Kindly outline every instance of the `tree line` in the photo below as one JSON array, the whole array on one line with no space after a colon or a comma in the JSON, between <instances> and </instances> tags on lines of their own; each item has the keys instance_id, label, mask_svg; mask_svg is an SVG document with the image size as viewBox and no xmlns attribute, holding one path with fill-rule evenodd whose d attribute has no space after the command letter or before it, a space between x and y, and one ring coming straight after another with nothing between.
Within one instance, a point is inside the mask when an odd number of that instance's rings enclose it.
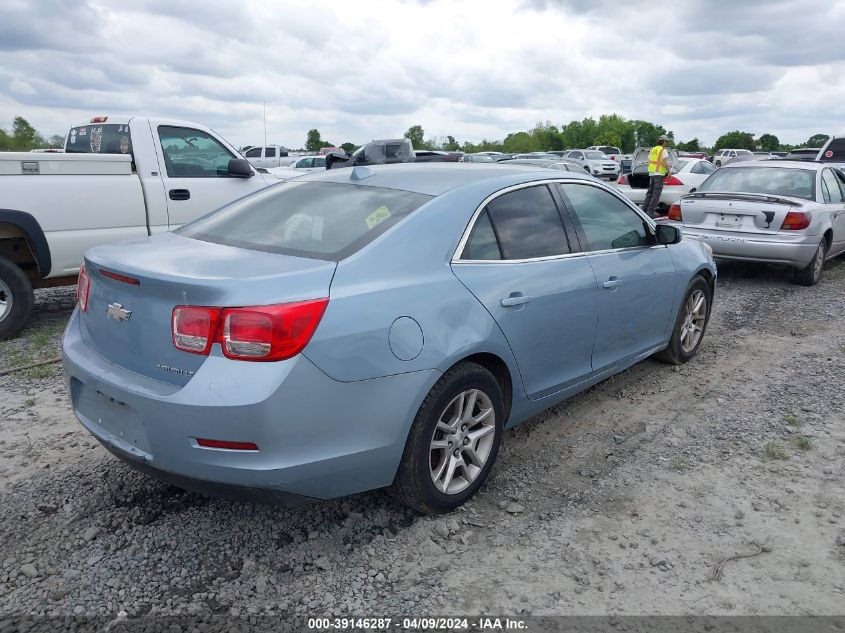
<instances>
[{"instance_id":1,"label":"tree line","mask_svg":"<svg viewBox=\"0 0 845 633\"><path fill-rule=\"evenodd\" d=\"M33 149L56 148L62 148L64 145L64 137L59 135L53 135L47 140L23 117L18 116L14 118L12 128L10 132L0 126L0 151L29 151Z\"/></svg>"},{"instance_id":2,"label":"tree line","mask_svg":"<svg viewBox=\"0 0 845 633\"><path fill-rule=\"evenodd\" d=\"M682 151L698 151L713 152L725 148L771 151L788 151L796 147L820 147L830 138L824 134L814 134L804 143L797 145L783 144L774 134L766 133L757 136L751 132L735 130L721 135L712 147L707 147L696 138L681 142L675 140L674 132L652 122L627 119L614 113L596 118L589 117L558 126L549 121L537 123L531 130L510 133L502 140L465 141L461 144L452 136L425 138L424 128L418 124L411 126L403 136L410 139L415 149L426 149L472 153L483 151L499 151L509 153L519 153L548 150L560 150L600 145L619 147L623 152L628 153L641 146L652 146L660 135L665 134L671 139L671 145ZM64 137L57 134L45 139L24 117L16 116L10 132L0 126L0 151L26 151L37 149L63 147ZM323 140L317 128L307 131L304 150L315 152L325 147L335 147L333 143ZM338 146L350 153L360 146L351 142L346 142Z\"/></svg>"}]
</instances>

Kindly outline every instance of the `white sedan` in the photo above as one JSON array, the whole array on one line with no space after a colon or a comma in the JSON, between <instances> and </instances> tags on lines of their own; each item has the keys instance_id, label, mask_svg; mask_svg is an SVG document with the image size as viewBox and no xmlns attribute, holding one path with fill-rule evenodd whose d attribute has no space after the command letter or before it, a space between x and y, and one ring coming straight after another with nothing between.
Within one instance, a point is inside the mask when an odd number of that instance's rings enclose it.
<instances>
[{"instance_id":1,"label":"white sedan","mask_svg":"<svg viewBox=\"0 0 845 633\"><path fill-rule=\"evenodd\" d=\"M674 167L671 175L664 179L664 184L660 199L659 208L665 213L672 204L677 203L682 196L696 190L717 168L705 159L685 159L674 159ZM642 204L645 199L649 182L649 177L647 173L633 173L620 176L616 183L616 188L624 195L636 204Z\"/></svg>"}]
</instances>

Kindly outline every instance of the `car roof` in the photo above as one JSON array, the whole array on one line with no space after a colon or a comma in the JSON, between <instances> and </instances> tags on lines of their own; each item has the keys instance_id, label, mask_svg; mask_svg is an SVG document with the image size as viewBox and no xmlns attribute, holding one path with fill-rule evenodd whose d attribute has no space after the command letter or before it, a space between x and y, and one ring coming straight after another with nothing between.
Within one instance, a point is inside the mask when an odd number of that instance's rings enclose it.
<instances>
[{"instance_id":1,"label":"car roof","mask_svg":"<svg viewBox=\"0 0 845 633\"><path fill-rule=\"evenodd\" d=\"M553 178L581 178L592 181L591 176L574 172L552 172L543 168L535 170L520 166L512 166L484 163L475 164L471 163L428 163L406 163L349 168L339 168L313 173L297 179L298 182L324 182L347 183L404 190L433 196L437 196L456 188L489 180L506 179L511 175L516 183ZM353 174L358 174L359 178L353 179Z\"/></svg>"}]
</instances>

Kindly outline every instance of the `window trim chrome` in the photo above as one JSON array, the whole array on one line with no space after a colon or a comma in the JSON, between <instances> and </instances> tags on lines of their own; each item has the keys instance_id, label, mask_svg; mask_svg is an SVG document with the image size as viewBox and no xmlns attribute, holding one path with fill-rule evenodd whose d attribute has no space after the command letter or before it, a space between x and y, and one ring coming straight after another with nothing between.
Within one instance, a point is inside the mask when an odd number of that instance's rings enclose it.
<instances>
[{"instance_id":1,"label":"window trim chrome","mask_svg":"<svg viewBox=\"0 0 845 633\"><path fill-rule=\"evenodd\" d=\"M598 188L608 192L624 203L642 219L646 222L654 236L656 229L656 223L635 205L609 186L603 183L577 178L557 177L520 183L503 188L486 197L476 209L471 217L451 258L450 264L512 264L547 261L569 258L657 248L667 248L667 245L660 244L648 246L625 247L617 249L606 249L598 251L583 250L576 252L532 258L483 260L462 259L461 256L479 217L489 203L501 196L511 192L534 186L560 184L582 184Z\"/></svg>"}]
</instances>

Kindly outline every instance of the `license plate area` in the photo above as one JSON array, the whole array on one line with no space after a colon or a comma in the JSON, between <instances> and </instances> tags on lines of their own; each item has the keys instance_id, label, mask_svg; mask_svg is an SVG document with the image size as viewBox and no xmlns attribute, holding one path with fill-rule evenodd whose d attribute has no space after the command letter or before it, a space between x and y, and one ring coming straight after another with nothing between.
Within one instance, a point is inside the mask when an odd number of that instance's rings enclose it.
<instances>
[{"instance_id":1,"label":"license plate area","mask_svg":"<svg viewBox=\"0 0 845 633\"><path fill-rule=\"evenodd\" d=\"M723 228L737 228L743 226L743 216L735 214L720 214L716 216L714 224L718 227Z\"/></svg>"},{"instance_id":2,"label":"license plate area","mask_svg":"<svg viewBox=\"0 0 845 633\"><path fill-rule=\"evenodd\" d=\"M131 406L97 389L85 385L81 388L77 401L77 406L79 413L92 423L96 425L106 437L113 436L122 449L135 448L146 453L150 453L150 447L145 430L137 413Z\"/></svg>"}]
</instances>

